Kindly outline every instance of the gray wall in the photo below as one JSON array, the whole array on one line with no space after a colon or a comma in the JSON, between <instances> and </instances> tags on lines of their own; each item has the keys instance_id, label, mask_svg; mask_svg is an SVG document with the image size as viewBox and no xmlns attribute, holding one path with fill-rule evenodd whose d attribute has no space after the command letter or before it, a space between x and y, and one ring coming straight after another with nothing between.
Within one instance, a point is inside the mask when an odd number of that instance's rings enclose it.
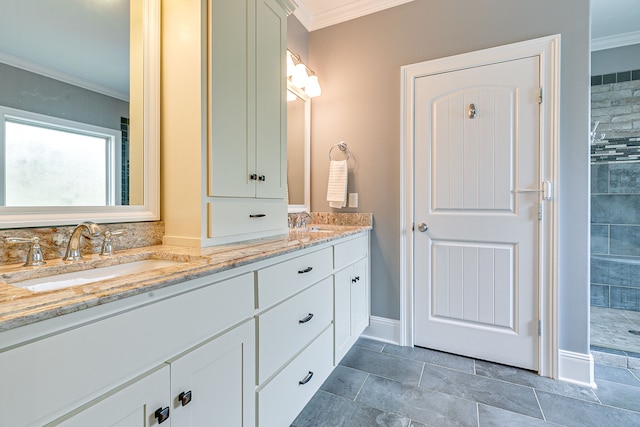
<instances>
[{"instance_id":1,"label":"gray wall","mask_svg":"<svg viewBox=\"0 0 640 427\"><path fill-rule=\"evenodd\" d=\"M306 29L292 13L287 19L287 45L288 49L295 53L300 55L303 62L308 65L309 63L309 33Z\"/></svg>"},{"instance_id":2,"label":"gray wall","mask_svg":"<svg viewBox=\"0 0 640 427\"><path fill-rule=\"evenodd\" d=\"M372 315L399 320L400 308L400 212L399 207L400 155L400 66L559 33L562 37L561 119L560 166L561 171L559 240L560 344L562 349L583 353L588 352L589 283L588 271L589 215L589 154L588 150L589 104L589 0L541 0L533 2L506 0L448 0L416 0L410 3L340 24L315 31L310 34L310 65L318 74L323 91L322 96L314 99L312 107L312 211L330 211L325 199L328 170L327 150L341 139L348 143L354 159L348 192L359 192L360 208L342 211L373 212L374 227L372 242Z\"/></svg>"},{"instance_id":3,"label":"gray wall","mask_svg":"<svg viewBox=\"0 0 640 427\"><path fill-rule=\"evenodd\" d=\"M599 75L640 69L640 44L636 44L617 48L595 51L591 53L591 75Z\"/></svg>"}]
</instances>

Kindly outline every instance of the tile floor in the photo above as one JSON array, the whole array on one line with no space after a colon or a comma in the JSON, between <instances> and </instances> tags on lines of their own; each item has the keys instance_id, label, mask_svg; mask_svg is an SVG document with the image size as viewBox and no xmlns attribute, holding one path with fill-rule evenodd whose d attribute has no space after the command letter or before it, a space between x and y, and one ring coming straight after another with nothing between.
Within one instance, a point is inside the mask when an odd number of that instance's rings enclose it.
<instances>
[{"instance_id":1,"label":"tile floor","mask_svg":"<svg viewBox=\"0 0 640 427\"><path fill-rule=\"evenodd\" d=\"M640 312L591 306L591 345L594 346L625 351L635 353L640 357ZM637 334L628 331L637 331Z\"/></svg>"},{"instance_id":2,"label":"tile floor","mask_svg":"<svg viewBox=\"0 0 640 427\"><path fill-rule=\"evenodd\" d=\"M372 426L403 427L448 426L581 426L640 426L640 371L617 367L597 364L595 370L597 389L586 388L541 377L529 371L421 348L402 347L361 338L345 357L294 421L291 427L368 427Z\"/></svg>"}]
</instances>

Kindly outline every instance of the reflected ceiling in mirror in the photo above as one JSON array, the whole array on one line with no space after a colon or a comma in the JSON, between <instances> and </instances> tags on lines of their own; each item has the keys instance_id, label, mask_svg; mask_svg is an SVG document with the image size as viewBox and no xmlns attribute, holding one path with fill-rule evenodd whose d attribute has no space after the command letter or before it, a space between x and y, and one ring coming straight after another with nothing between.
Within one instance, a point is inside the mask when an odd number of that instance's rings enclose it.
<instances>
[{"instance_id":1,"label":"reflected ceiling in mirror","mask_svg":"<svg viewBox=\"0 0 640 427\"><path fill-rule=\"evenodd\" d=\"M64 224L89 219L101 222L158 219L158 157L159 67L159 0L3 0L0 8L0 159L0 227Z\"/></svg>"}]
</instances>

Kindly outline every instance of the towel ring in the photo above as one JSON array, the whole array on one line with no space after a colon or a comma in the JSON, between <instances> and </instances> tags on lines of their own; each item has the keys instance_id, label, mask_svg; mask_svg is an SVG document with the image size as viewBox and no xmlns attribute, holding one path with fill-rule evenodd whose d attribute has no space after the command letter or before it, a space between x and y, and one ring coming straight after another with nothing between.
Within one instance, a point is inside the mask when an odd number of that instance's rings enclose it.
<instances>
[{"instance_id":1,"label":"towel ring","mask_svg":"<svg viewBox=\"0 0 640 427\"><path fill-rule=\"evenodd\" d=\"M347 157L346 159L347 161L350 157L350 152L345 142L341 141L341 142L336 144L331 147L328 153L329 158L331 161L331 154L334 148L338 148L340 151L345 152Z\"/></svg>"}]
</instances>

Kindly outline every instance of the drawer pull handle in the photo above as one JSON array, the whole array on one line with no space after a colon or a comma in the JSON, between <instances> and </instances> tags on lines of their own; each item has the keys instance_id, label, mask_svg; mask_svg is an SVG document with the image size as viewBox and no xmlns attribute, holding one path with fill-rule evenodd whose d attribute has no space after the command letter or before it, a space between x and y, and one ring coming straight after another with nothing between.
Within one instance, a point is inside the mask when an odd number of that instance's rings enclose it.
<instances>
[{"instance_id":1,"label":"drawer pull handle","mask_svg":"<svg viewBox=\"0 0 640 427\"><path fill-rule=\"evenodd\" d=\"M261 218L266 217L266 214L250 214L249 217L252 218Z\"/></svg>"},{"instance_id":2,"label":"drawer pull handle","mask_svg":"<svg viewBox=\"0 0 640 427\"><path fill-rule=\"evenodd\" d=\"M312 378L314 374L312 371L309 371L307 375L300 381L299 380L299 385L304 385L308 383Z\"/></svg>"},{"instance_id":3,"label":"drawer pull handle","mask_svg":"<svg viewBox=\"0 0 640 427\"><path fill-rule=\"evenodd\" d=\"M308 267L303 270L299 270L298 273L298 274L302 274L310 272L313 270L313 267L310 266Z\"/></svg>"},{"instance_id":4,"label":"drawer pull handle","mask_svg":"<svg viewBox=\"0 0 640 427\"><path fill-rule=\"evenodd\" d=\"M157 419L159 424L163 423L165 421L169 418L170 411L169 407L164 407L166 408L159 408L155 411L154 415Z\"/></svg>"},{"instance_id":5,"label":"drawer pull handle","mask_svg":"<svg viewBox=\"0 0 640 427\"><path fill-rule=\"evenodd\" d=\"M192 398L192 392L190 391L186 391L188 392L181 392L178 397L178 399L181 403L182 406L185 406L191 402Z\"/></svg>"},{"instance_id":6,"label":"drawer pull handle","mask_svg":"<svg viewBox=\"0 0 640 427\"><path fill-rule=\"evenodd\" d=\"M299 324L307 323L308 322L312 319L314 315L311 313L309 313L306 317L300 320L299 319Z\"/></svg>"}]
</instances>

